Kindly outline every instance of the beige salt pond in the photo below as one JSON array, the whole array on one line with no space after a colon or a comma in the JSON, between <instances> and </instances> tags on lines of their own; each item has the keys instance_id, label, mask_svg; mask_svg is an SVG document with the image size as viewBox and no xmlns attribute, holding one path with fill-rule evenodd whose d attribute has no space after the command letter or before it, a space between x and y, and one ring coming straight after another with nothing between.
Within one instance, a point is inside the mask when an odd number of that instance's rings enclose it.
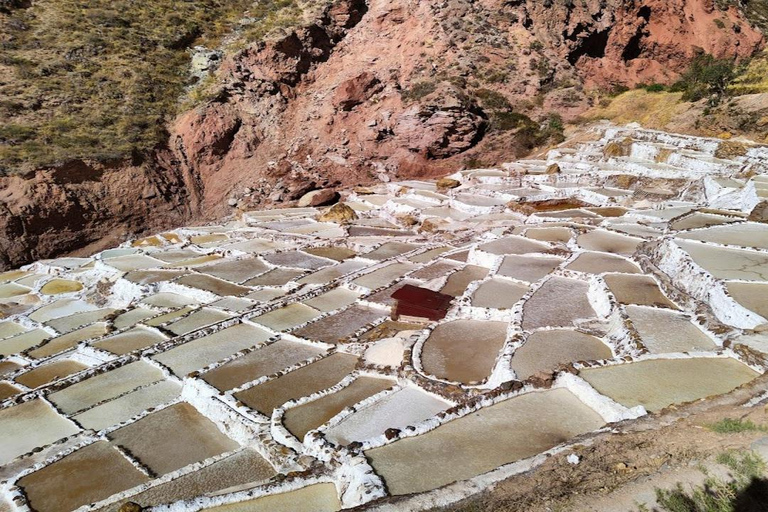
<instances>
[{"instance_id":1,"label":"beige salt pond","mask_svg":"<svg viewBox=\"0 0 768 512\"><path fill-rule=\"evenodd\" d=\"M284 415L283 422L286 428L299 440L303 440L306 433L322 425L345 409L393 386L396 382L390 379L365 376L361 376L354 380L351 384L336 392L287 410Z\"/></svg>"},{"instance_id":2,"label":"beige salt pond","mask_svg":"<svg viewBox=\"0 0 768 512\"><path fill-rule=\"evenodd\" d=\"M321 341L333 344L337 344L343 342L368 325L379 321L386 317L386 312L381 309L355 305L343 311L330 315L307 325L293 332L294 335L310 340Z\"/></svg>"},{"instance_id":3,"label":"beige salt pond","mask_svg":"<svg viewBox=\"0 0 768 512\"><path fill-rule=\"evenodd\" d=\"M108 329L108 323L100 322L81 328L64 335L51 339L38 348L30 351L29 355L34 358L42 358L50 356L75 347L80 342L99 337L107 333Z\"/></svg>"},{"instance_id":4,"label":"beige salt pond","mask_svg":"<svg viewBox=\"0 0 768 512\"><path fill-rule=\"evenodd\" d=\"M726 284L728 293L739 303L746 308L756 313L764 318L768 319L768 283L750 283L730 282Z\"/></svg>"},{"instance_id":5,"label":"beige salt pond","mask_svg":"<svg viewBox=\"0 0 768 512\"><path fill-rule=\"evenodd\" d=\"M655 279L652 276L632 274L606 274L604 278L607 285L618 301L623 304L630 304L672 308L677 309L676 305L664 295Z\"/></svg>"},{"instance_id":6,"label":"beige salt pond","mask_svg":"<svg viewBox=\"0 0 768 512\"><path fill-rule=\"evenodd\" d=\"M300 303L295 303L272 311L263 315L253 318L253 321L276 331L282 331L287 330L308 322L320 316L321 312L313 308Z\"/></svg>"},{"instance_id":7,"label":"beige salt pond","mask_svg":"<svg viewBox=\"0 0 768 512\"><path fill-rule=\"evenodd\" d=\"M463 295L463 294L472 282L484 279L488 274L489 270L487 268L471 265L467 265L462 269L450 275L440 292L444 294L456 297Z\"/></svg>"},{"instance_id":8,"label":"beige salt pond","mask_svg":"<svg viewBox=\"0 0 768 512\"><path fill-rule=\"evenodd\" d=\"M125 332L107 337L94 343L94 347L111 352L117 355L123 355L138 350L144 349L168 339L158 332L154 330L139 326Z\"/></svg>"},{"instance_id":9,"label":"beige salt pond","mask_svg":"<svg viewBox=\"0 0 768 512\"><path fill-rule=\"evenodd\" d=\"M522 327L526 330L548 327L571 327L578 319L588 319L596 316L587 296L589 286L586 282L568 278L554 277L543 284L524 305Z\"/></svg>"},{"instance_id":10,"label":"beige salt pond","mask_svg":"<svg viewBox=\"0 0 768 512\"><path fill-rule=\"evenodd\" d=\"M728 392L756 378L759 374L737 360L729 358L696 358L692 359L658 359L582 370L579 375L592 385L598 392L607 396L627 407L641 405L651 412L656 412L670 405L693 401Z\"/></svg>"},{"instance_id":11,"label":"beige salt pond","mask_svg":"<svg viewBox=\"0 0 768 512\"><path fill-rule=\"evenodd\" d=\"M238 387L246 383L278 372L284 369L323 354L324 350L301 343L284 340L280 340L242 356L202 375L203 379L218 389L224 391Z\"/></svg>"},{"instance_id":12,"label":"beige salt pond","mask_svg":"<svg viewBox=\"0 0 768 512\"><path fill-rule=\"evenodd\" d=\"M549 274L565 261L561 258L550 256L539 257L511 255L504 258L498 270L498 275L512 278L531 283L538 281Z\"/></svg>"},{"instance_id":13,"label":"beige salt pond","mask_svg":"<svg viewBox=\"0 0 768 512\"><path fill-rule=\"evenodd\" d=\"M675 243L689 254L697 264L712 274L715 278L751 281L768 281L768 254L755 251L725 248L677 239Z\"/></svg>"},{"instance_id":14,"label":"beige salt pond","mask_svg":"<svg viewBox=\"0 0 768 512\"><path fill-rule=\"evenodd\" d=\"M574 362L610 359L613 355L612 350L598 338L578 331L563 329L556 329L535 332L528 337L524 345L515 351L510 365L519 380L525 380L540 372L548 373L555 370L561 365Z\"/></svg>"},{"instance_id":15,"label":"beige salt pond","mask_svg":"<svg viewBox=\"0 0 768 512\"><path fill-rule=\"evenodd\" d=\"M40 290L41 293L47 295L55 295L67 293L73 293L81 291L83 289L83 285L77 281L62 279L54 279L49 281L42 286Z\"/></svg>"},{"instance_id":16,"label":"beige salt pond","mask_svg":"<svg viewBox=\"0 0 768 512\"><path fill-rule=\"evenodd\" d=\"M628 306L626 310L632 324L639 334L643 343L651 353L668 353L698 351L712 351L718 348L715 342L685 316L678 312L641 306Z\"/></svg>"},{"instance_id":17,"label":"beige salt pond","mask_svg":"<svg viewBox=\"0 0 768 512\"><path fill-rule=\"evenodd\" d=\"M220 279L234 283L241 283L268 271L271 268L257 258L250 258L239 260L229 260L214 264L197 268L197 271Z\"/></svg>"},{"instance_id":18,"label":"beige salt pond","mask_svg":"<svg viewBox=\"0 0 768 512\"><path fill-rule=\"evenodd\" d=\"M622 257L606 253L596 252L584 252L577 257L574 261L568 264L566 268L569 270L595 274L602 274L607 272L622 273L641 273L641 269L633 262Z\"/></svg>"},{"instance_id":19,"label":"beige salt pond","mask_svg":"<svg viewBox=\"0 0 768 512\"><path fill-rule=\"evenodd\" d=\"M392 263L392 264L369 273L354 280L353 283L361 287L373 290L380 288L390 283L415 268L413 264L407 263Z\"/></svg>"},{"instance_id":20,"label":"beige salt pond","mask_svg":"<svg viewBox=\"0 0 768 512\"><path fill-rule=\"evenodd\" d=\"M377 473L382 476L391 494L400 495L428 491L461 480L468 479L509 463L535 455L567 441L575 436L595 430L604 424L603 419L564 388L547 391L530 393L509 399L447 423L429 432L416 437L406 438L386 446L367 451L366 455Z\"/></svg>"},{"instance_id":21,"label":"beige salt pond","mask_svg":"<svg viewBox=\"0 0 768 512\"><path fill-rule=\"evenodd\" d=\"M529 290L528 286L523 285L500 278L494 278L483 283L474 293L472 297L472 306L484 308L504 309L508 309L515 305Z\"/></svg>"},{"instance_id":22,"label":"beige salt pond","mask_svg":"<svg viewBox=\"0 0 768 512\"><path fill-rule=\"evenodd\" d=\"M322 483L308 486L300 489L262 497L251 500L214 507L208 510L218 512L335 512L341 509L341 505L337 495L336 486L331 483Z\"/></svg>"},{"instance_id":23,"label":"beige salt pond","mask_svg":"<svg viewBox=\"0 0 768 512\"><path fill-rule=\"evenodd\" d=\"M37 367L18 376L14 380L20 384L32 389L39 387L78 372L89 367L77 361L63 359L65 360L55 361Z\"/></svg>"},{"instance_id":24,"label":"beige salt pond","mask_svg":"<svg viewBox=\"0 0 768 512\"><path fill-rule=\"evenodd\" d=\"M479 382L490 376L500 351L505 343L508 324L504 322L490 322L475 320L458 320L438 325L424 343L421 356L424 373L453 382L470 383Z\"/></svg>"},{"instance_id":25,"label":"beige salt pond","mask_svg":"<svg viewBox=\"0 0 768 512\"><path fill-rule=\"evenodd\" d=\"M608 231L602 230L593 230L578 236L577 240L578 244L585 249L593 251L618 254L629 256L634 253L638 246L642 241L642 239Z\"/></svg>"},{"instance_id":26,"label":"beige salt pond","mask_svg":"<svg viewBox=\"0 0 768 512\"><path fill-rule=\"evenodd\" d=\"M60 415L49 405L39 398L24 403L0 410L0 430L3 440L0 444L0 464L5 464L19 456L68 436L78 433L80 429L74 424Z\"/></svg>"},{"instance_id":27,"label":"beige salt pond","mask_svg":"<svg viewBox=\"0 0 768 512\"><path fill-rule=\"evenodd\" d=\"M358 361L357 356L341 353L336 353L327 357L277 378L235 394L236 398L261 413L269 416L273 410L288 401L302 397L336 385L353 371Z\"/></svg>"}]
</instances>

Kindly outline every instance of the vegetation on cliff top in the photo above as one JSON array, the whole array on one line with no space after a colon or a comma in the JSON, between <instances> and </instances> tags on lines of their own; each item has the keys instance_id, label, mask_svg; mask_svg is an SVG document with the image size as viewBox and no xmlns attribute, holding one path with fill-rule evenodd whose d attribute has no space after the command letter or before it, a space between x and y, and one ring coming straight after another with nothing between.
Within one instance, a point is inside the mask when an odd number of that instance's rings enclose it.
<instances>
[{"instance_id":1,"label":"vegetation on cliff top","mask_svg":"<svg viewBox=\"0 0 768 512\"><path fill-rule=\"evenodd\" d=\"M268 0L255 3L251 0L159 0L140 2L129 0L39 0L32 2L0 0L0 173L28 170L77 158L106 160L123 157L150 149L164 139L166 122L179 109L179 100L193 80L189 72L190 48L196 44L215 48L234 27L245 41L260 39L272 29L299 21L301 11L296 0Z\"/></svg>"}]
</instances>

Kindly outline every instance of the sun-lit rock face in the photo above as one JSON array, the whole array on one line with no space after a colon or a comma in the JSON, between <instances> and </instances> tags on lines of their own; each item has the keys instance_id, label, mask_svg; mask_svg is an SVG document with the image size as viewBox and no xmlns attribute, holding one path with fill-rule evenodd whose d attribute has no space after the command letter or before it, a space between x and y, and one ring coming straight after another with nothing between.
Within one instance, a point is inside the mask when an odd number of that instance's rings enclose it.
<instances>
[{"instance_id":1,"label":"sun-lit rock face","mask_svg":"<svg viewBox=\"0 0 768 512\"><path fill-rule=\"evenodd\" d=\"M404 181L342 194L343 217L312 207L248 212L217 225L191 226L128 242L89 257L45 260L0 275L0 472L4 501L43 512L88 506L112 511L129 501L148 506L173 504L175 511L220 507L226 510L339 510L390 496L424 492L482 475L485 483L509 474L510 466L610 423L728 392L753 380L764 368L740 359L740 344L767 353L768 225L748 218L768 195L767 148L752 145L731 160L716 157L721 141L598 125L589 140L563 144L542 159L513 162L500 169L465 170L451 176L450 188L430 181ZM394 317L394 293L407 284L452 296L447 316L435 323ZM456 483L451 488L457 497L476 487ZM621 143L621 153L604 147Z\"/></svg>"}]
</instances>

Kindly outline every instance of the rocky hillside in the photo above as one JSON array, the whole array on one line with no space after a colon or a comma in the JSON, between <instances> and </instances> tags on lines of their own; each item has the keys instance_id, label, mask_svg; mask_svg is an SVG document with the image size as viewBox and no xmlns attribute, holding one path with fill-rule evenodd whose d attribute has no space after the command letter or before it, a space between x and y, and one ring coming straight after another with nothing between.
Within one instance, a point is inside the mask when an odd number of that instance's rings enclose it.
<instances>
[{"instance_id":1,"label":"rocky hillside","mask_svg":"<svg viewBox=\"0 0 768 512\"><path fill-rule=\"evenodd\" d=\"M185 49L197 44L222 45L223 53L197 51L193 59L201 81L188 90L189 72L167 86L179 95L179 102L157 101L153 112L163 129L143 130L136 144L102 148L103 141L65 137L91 122L87 96L64 125L52 128L66 95L55 105L30 101L13 103L25 78L45 83L45 71L33 57L47 45L61 42L29 35L44 16L36 2L0 2L0 23L23 23L3 36L0 87L4 107L0 111L0 166L6 171L0 182L0 266L10 266L76 249L85 251L145 229L222 216L237 208L294 201L312 189L451 172L460 167L499 163L561 139L563 124L588 110L603 91L645 83L673 83L695 55L702 53L742 61L761 49L764 36L750 24L740 3L705 0L543 0L449 0L442 2L407 0L337 0L333 2L269 2L276 9L254 13L241 5L249 23L234 22L230 9L168 48ZM155 90L138 82L133 95L126 97L102 84L98 91L122 97L119 107L148 99L138 93ZM81 68L50 69L57 80L67 79ZM105 150L88 154L78 146L82 141ZM115 61L99 52L99 70ZM32 140L38 149L25 153L18 148ZM54 154L53 161L37 167L30 163ZM71 146L65 151L55 144L61 139ZM95 94L94 107L106 104ZM45 56L56 55L56 48L47 48ZM14 60L23 49L27 60ZM124 136L119 127L107 133ZM206 35L211 23L220 28ZM116 53L126 48L110 43ZM129 62L146 65L138 56ZM155 100L166 88L149 95Z\"/></svg>"}]
</instances>

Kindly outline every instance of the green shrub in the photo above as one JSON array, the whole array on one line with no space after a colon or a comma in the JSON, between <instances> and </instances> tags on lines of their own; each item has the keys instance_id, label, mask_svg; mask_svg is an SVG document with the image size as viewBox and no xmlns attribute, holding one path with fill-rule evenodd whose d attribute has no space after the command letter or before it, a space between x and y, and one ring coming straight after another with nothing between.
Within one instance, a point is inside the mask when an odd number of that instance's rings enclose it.
<instances>
[{"instance_id":1,"label":"green shrub","mask_svg":"<svg viewBox=\"0 0 768 512\"><path fill-rule=\"evenodd\" d=\"M735 63L728 59L717 59L709 54L700 54L693 59L687 71L683 73L680 80L669 89L673 92L682 92L683 101L693 102L710 97L713 104L718 103L727 90L728 86L737 76Z\"/></svg>"},{"instance_id":2,"label":"green shrub","mask_svg":"<svg viewBox=\"0 0 768 512\"><path fill-rule=\"evenodd\" d=\"M745 420L726 418L715 423L707 425L709 429L717 433L737 433L753 431L767 431L766 427L761 426L756 424L750 420Z\"/></svg>"},{"instance_id":3,"label":"green shrub","mask_svg":"<svg viewBox=\"0 0 768 512\"><path fill-rule=\"evenodd\" d=\"M413 101L417 101L425 97L434 92L437 88L437 83L433 81L421 81L423 82L418 82L412 85L410 89L402 91L401 95L406 102Z\"/></svg>"}]
</instances>

